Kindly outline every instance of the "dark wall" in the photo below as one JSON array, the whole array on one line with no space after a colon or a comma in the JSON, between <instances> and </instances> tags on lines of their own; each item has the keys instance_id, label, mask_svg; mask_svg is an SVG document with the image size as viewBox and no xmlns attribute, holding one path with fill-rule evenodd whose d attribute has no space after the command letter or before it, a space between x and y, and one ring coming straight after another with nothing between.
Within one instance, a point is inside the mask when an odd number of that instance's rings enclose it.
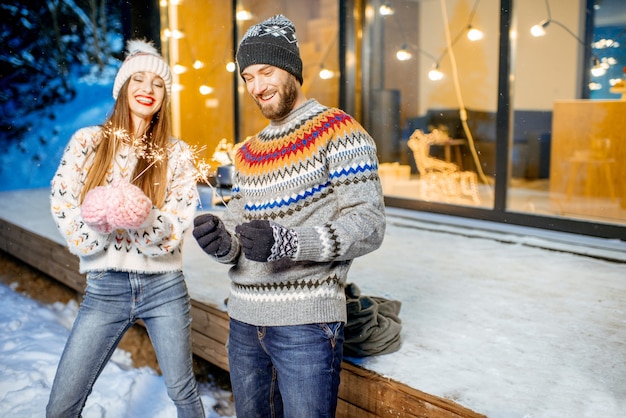
<instances>
[{"instance_id":1,"label":"dark wall","mask_svg":"<svg viewBox=\"0 0 626 418\"><path fill-rule=\"evenodd\" d=\"M136 38L144 38L152 41L159 51L161 50L160 31L160 8L158 0L129 0L122 3L123 34L125 40Z\"/></svg>"}]
</instances>

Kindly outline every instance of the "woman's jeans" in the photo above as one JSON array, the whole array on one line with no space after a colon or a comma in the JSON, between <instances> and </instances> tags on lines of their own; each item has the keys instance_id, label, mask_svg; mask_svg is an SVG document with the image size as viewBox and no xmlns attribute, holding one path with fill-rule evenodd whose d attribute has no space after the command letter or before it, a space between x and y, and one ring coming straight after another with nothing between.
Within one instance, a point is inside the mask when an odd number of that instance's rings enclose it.
<instances>
[{"instance_id":1,"label":"woman's jeans","mask_svg":"<svg viewBox=\"0 0 626 418\"><path fill-rule=\"evenodd\" d=\"M139 318L143 321L151 339L167 388L168 395L176 405L179 417L205 417L204 409L200 399L194 374L192 360L190 302L183 274L179 272L159 274L142 274L109 271L88 274L86 292L59 364L47 408L47 417L79 417L95 382L125 333Z\"/></svg>"},{"instance_id":2,"label":"woman's jeans","mask_svg":"<svg viewBox=\"0 0 626 418\"><path fill-rule=\"evenodd\" d=\"M335 417L342 359L344 323L335 323L272 327L253 326L231 319L228 350L231 383L235 402L236 414L238 418L294 418Z\"/></svg>"}]
</instances>

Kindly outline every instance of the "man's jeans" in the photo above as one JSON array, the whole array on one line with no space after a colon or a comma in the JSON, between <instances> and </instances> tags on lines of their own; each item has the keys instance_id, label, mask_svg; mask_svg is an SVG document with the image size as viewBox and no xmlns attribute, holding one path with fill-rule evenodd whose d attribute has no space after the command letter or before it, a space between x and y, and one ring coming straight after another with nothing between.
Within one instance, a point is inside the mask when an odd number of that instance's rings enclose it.
<instances>
[{"instance_id":1,"label":"man's jeans","mask_svg":"<svg viewBox=\"0 0 626 418\"><path fill-rule=\"evenodd\" d=\"M179 272L160 274L141 274L108 271L88 274L86 292L59 364L47 408L47 417L79 417L95 382L126 331L139 319L143 320L154 347L169 395L176 405L179 417L205 417L204 410L199 396L192 363L190 302L183 274Z\"/></svg>"},{"instance_id":2,"label":"man's jeans","mask_svg":"<svg viewBox=\"0 0 626 418\"><path fill-rule=\"evenodd\" d=\"M237 418L292 418L335 417L342 359L344 323L335 323L272 327L253 326L231 319L228 351L230 375L236 410Z\"/></svg>"}]
</instances>

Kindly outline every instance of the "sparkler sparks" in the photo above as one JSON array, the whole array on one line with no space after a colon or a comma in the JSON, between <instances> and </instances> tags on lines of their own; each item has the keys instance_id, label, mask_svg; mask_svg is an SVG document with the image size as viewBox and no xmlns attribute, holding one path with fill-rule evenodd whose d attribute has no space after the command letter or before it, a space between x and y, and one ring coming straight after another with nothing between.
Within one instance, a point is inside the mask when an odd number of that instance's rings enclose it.
<instances>
[{"instance_id":1,"label":"sparkler sparks","mask_svg":"<svg viewBox=\"0 0 626 418\"><path fill-rule=\"evenodd\" d=\"M181 159L189 161L195 167L196 171L195 176L196 182L203 182L211 188L213 194L217 195L228 212L235 218L234 213L229 208L222 194L212 184L209 179L212 173L212 165L204 159L199 157L200 153L207 147L203 146L199 148L189 144L188 151L182 153ZM221 141L219 145L223 145Z\"/></svg>"},{"instance_id":2,"label":"sparkler sparks","mask_svg":"<svg viewBox=\"0 0 626 418\"><path fill-rule=\"evenodd\" d=\"M157 146L150 142L146 134L136 138L124 129L114 128L110 125L106 125L104 129L110 138L130 147L137 158L146 160L148 163L147 167L134 177L131 183L135 182L139 178L144 174L153 166L158 163L166 160L167 154L167 149ZM221 202L234 218L234 215L230 210L222 194L213 185L209 179L212 175L213 170L211 164L205 161L200 155L206 148L206 146L197 147L193 145L189 145L183 151L180 156L181 163L189 162L195 169L195 173L191 174L196 183L202 182L209 186L214 194L218 196ZM222 139L218 145L212 158L222 164L232 163L233 144L227 143L226 139Z\"/></svg>"}]
</instances>

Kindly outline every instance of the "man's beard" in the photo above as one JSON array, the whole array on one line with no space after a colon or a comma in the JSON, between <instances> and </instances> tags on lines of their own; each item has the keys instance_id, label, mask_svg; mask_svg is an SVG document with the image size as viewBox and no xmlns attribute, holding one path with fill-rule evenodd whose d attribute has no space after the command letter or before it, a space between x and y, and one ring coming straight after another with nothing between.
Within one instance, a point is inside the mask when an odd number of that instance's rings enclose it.
<instances>
[{"instance_id":1,"label":"man's beard","mask_svg":"<svg viewBox=\"0 0 626 418\"><path fill-rule=\"evenodd\" d=\"M276 93L280 99L276 105L263 105L255 95L254 100L261 111L264 117L270 120L279 120L285 117L293 110L293 106L298 96L295 78L289 77L287 82L282 90Z\"/></svg>"}]
</instances>

